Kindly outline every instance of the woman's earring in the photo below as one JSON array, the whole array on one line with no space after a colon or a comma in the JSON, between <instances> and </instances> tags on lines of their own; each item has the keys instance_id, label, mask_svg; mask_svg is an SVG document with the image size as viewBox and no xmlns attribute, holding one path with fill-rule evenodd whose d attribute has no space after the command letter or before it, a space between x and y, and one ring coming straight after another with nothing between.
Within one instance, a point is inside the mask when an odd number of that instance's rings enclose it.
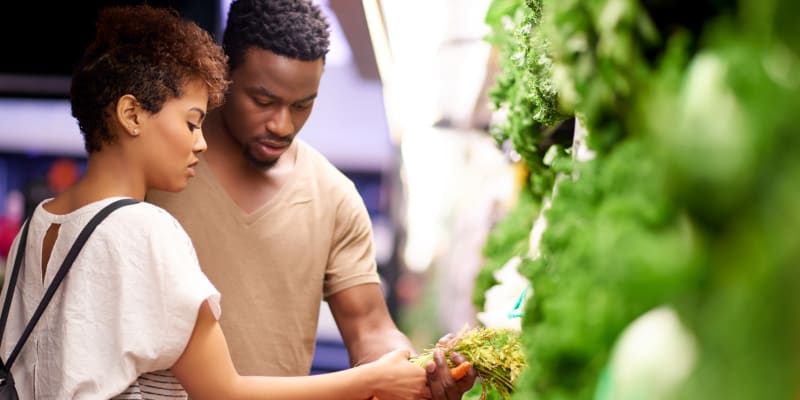
<instances>
[{"instance_id":1,"label":"woman's earring","mask_svg":"<svg viewBox=\"0 0 800 400\"><path fill-rule=\"evenodd\" d=\"M139 132L138 127L135 127L133 130L133 134L134 136L138 136Z\"/></svg>"}]
</instances>

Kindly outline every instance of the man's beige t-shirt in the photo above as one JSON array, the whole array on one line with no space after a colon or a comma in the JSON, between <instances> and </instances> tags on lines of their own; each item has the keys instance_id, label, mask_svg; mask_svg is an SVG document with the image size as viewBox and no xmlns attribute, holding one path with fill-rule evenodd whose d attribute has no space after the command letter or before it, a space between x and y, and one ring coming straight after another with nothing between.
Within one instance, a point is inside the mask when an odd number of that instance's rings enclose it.
<instances>
[{"instance_id":1,"label":"man's beige t-shirt","mask_svg":"<svg viewBox=\"0 0 800 400\"><path fill-rule=\"evenodd\" d=\"M220 186L202 158L195 177L184 191L178 193L148 192L147 200L166 209L179 220L193 241L203 270L222 295L221 324L239 374L283 376L308 374L311 366L321 301L326 297L352 286L368 283L379 283L374 253L370 220L362 199L351 181L313 148L298 139L298 150L294 174L274 197L260 208L249 214L240 209Z\"/></svg>"}]
</instances>

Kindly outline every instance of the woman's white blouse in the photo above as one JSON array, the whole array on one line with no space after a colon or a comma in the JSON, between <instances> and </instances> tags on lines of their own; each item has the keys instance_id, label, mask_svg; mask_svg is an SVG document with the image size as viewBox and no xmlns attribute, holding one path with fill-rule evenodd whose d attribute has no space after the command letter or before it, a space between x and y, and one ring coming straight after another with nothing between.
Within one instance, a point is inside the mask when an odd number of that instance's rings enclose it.
<instances>
[{"instance_id":1,"label":"woman's white blouse","mask_svg":"<svg viewBox=\"0 0 800 400\"><path fill-rule=\"evenodd\" d=\"M176 220L164 210L148 203L144 202L115 210L101 223L90 237L11 368L21 399L107 399L142 387L141 375L152 372L176 383L168 370L182 353L191 335L200 306L207 300L217 319L220 313L220 294L201 271L191 240ZM0 345L0 356L6 360L78 234L95 213L117 198L110 198L87 205L67 215L50 214L39 204L30 225L23 265L14 292L6 329ZM43 237L51 225L59 225L58 235L43 278L41 265ZM17 236L7 261L6 276L10 276L19 241ZM165 392L166 398L186 397L182 390ZM1 297L5 300L8 279L5 280ZM146 374L145 379L159 379Z\"/></svg>"}]
</instances>

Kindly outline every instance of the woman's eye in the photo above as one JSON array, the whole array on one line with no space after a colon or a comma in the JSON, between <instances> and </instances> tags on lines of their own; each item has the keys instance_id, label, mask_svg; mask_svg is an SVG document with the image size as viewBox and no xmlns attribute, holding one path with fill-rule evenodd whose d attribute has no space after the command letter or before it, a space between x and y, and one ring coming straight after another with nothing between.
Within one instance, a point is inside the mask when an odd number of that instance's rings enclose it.
<instances>
[{"instance_id":1,"label":"woman's eye","mask_svg":"<svg viewBox=\"0 0 800 400\"><path fill-rule=\"evenodd\" d=\"M188 127L191 133L192 131L192 134L195 130L199 129L199 126L191 122L187 122Z\"/></svg>"}]
</instances>

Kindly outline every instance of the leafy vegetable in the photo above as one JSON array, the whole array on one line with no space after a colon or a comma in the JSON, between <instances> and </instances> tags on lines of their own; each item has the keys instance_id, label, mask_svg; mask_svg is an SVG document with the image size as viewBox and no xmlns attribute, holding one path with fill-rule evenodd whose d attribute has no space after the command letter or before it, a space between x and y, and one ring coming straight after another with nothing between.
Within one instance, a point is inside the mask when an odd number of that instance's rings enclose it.
<instances>
[{"instance_id":1,"label":"leafy vegetable","mask_svg":"<svg viewBox=\"0 0 800 400\"><path fill-rule=\"evenodd\" d=\"M496 85L490 91L490 98L495 109L504 111L505 117L491 126L491 133L500 146L509 141L531 171L531 191L539 198L552 188L554 175L541 160L551 144L558 143L555 128L572 115L560 109L557 92L551 82L552 64L548 52L549 44L537 28L541 22L541 0L495 0L490 7L486 20L493 32L485 39L498 49L501 74L496 77Z\"/></svg>"}]
</instances>

